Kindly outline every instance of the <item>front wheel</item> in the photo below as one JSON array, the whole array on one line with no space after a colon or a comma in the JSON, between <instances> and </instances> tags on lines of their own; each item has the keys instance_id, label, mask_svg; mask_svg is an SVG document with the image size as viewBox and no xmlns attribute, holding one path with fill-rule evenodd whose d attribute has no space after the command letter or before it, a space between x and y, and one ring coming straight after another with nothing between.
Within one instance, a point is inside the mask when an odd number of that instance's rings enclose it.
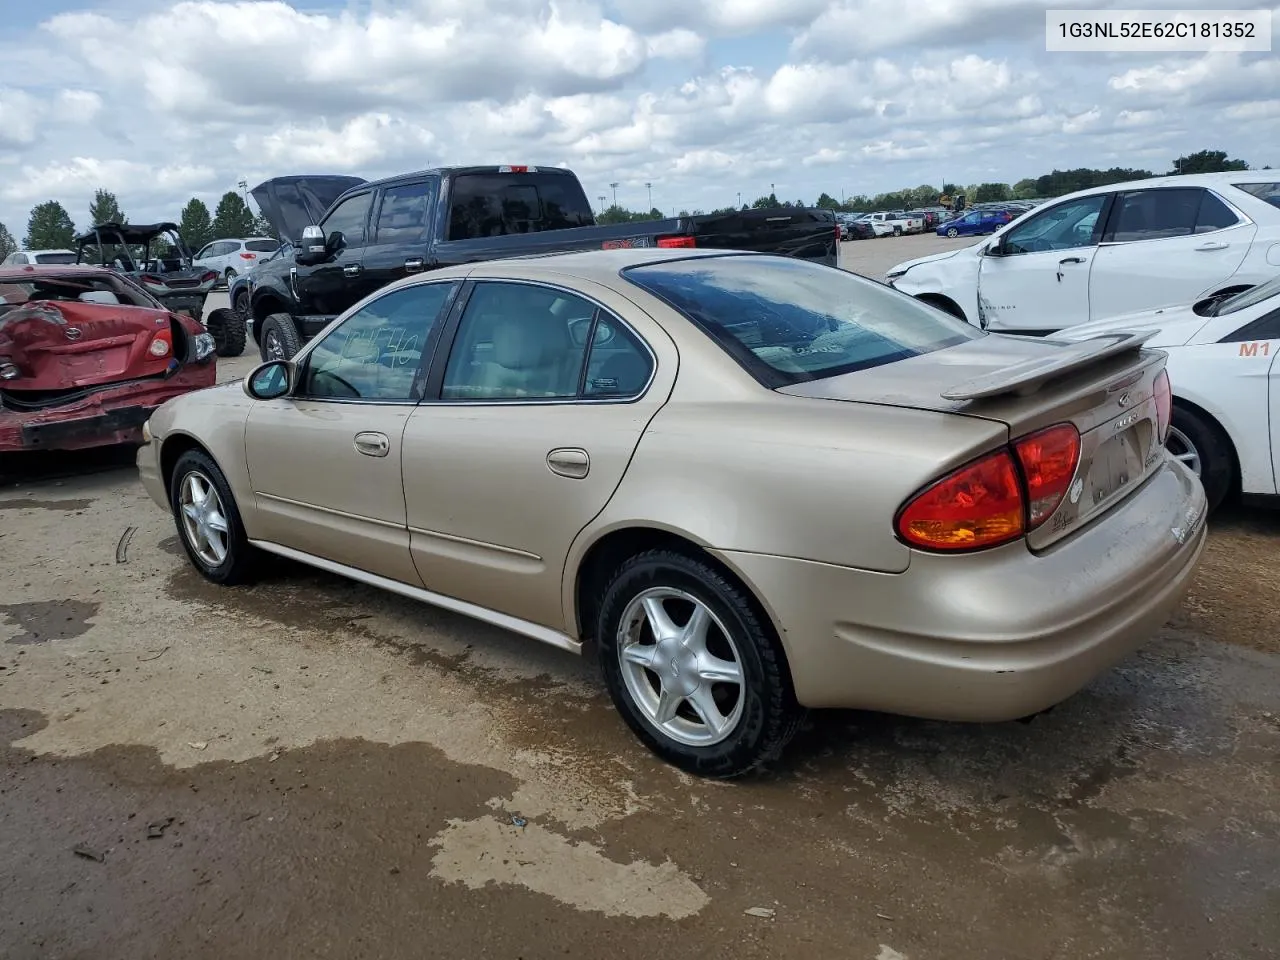
<instances>
[{"instance_id":1,"label":"front wheel","mask_svg":"<svg viewBox=\"0 0 1280 960\"><path fill-rule=\"evenodd\" d=\"M954 228L949 228L946 232L946 236L950 238L958 237L959 233L958 229Z\"/></svg>"},{"instance_id":2,"label":"front wheel","mask_svg":"<svg viewBox=\"0 0 1280 960\"><path fill-rule=\"evenodd\" d=\"M260 346L260 354L263 361L290 359L301 350L302 342L297 326L292 317L285 313L276 313L266 317L262 323Z\"/></svg>"},{"instance_id":3,"label":"front wheel","mask_svg":"<svg viewBox=\"0 0 1280 960\"><path fill-rule=\"evenodd\" d=\"M1223 502L1230 490L1234 474L1234 463L1229 444L1219 427L1200 415L1175 404L1166 445L1168 452L1199 477L1205 492L1209 511L1213 511Z\"/></svg>"},{"instance_id":4,"label":"front wheel","mask_svg":"<svg viewBox=\"0 0 1280 960\"><path fill-rule=\"evenodd\" d=\"M256 557L254 549L249 543L232 493L222 472L209 456L200 450L192 449L183 454L176 464L170 483L170 503L180 539L192 564L202 576L215 583L227 586L250 579Z\"/></svg>"},{"instance_id":5,"label":"front wheel","mask_svg":"<svg viewBox=\"0 0 1280 960\"><path fill-rule=\"evenodd\" d=\"M630 558L616 572L601 604L598 632L602 670L613 702L627 724L649 749L676 767L698 775L720 778L738 776L779 755L797 730L804 713L795 700L780 641L745 591L709 564L678 552L655 550Z\"/></svg>"}]
</instances>

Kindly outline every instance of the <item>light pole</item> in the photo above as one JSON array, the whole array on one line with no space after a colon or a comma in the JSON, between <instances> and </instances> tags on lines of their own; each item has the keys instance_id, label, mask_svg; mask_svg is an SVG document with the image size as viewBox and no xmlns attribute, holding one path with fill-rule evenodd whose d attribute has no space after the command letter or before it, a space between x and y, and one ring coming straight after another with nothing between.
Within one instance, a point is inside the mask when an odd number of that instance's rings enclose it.
<instances>
[{"instance_id":1,"label":"light pole","mask_svg":"<svg viewBox=\"0 0 1280 960\"><path fill-rule=\"evenodd\" d=\"M599 195L598 197L600 204L601 213L605 213L604 212L606 208L605 206L606 196L604 195Z\"/></svg>"},{"instance_id":2,"label":"light pole","mask_svg":"<svg viewBox=\"0 0 1280 960\"><path fill-rule=\"evenodd\" d=\"M645 185L648 192L648 205L650 210L654 209L653 208L652 201L652 183L647 181Z\"/></svg>"},{"instance_id":3,"label":"light pole","mask_svg":"<svg viewBox=\"0 0 1280 960\"><path fill-rule=\"evenodd\" d=\"M610 185L612 192L612 204L615 208L617 206L616 195L616 190L619 184L618 182L612 182Z\"/></svg>"},{"instance_id":4,"label":"light pole","mask_svg":"<svg viewBox=\"0 0 1280 960\"><path fill-rule=\"evenodd\" d=\"M737 205L739 209L742 207L741 193L740 190L737 194Z\"/></svg>"},{"instance_id":5,"label":"light pole","mask_svg":"<svg viewBox=\"0 0 1280 960\"><path fill-rule=\"evenodd\" d=\"M247 181L243 179L238 181L238 186L242 192L242 196L244 200L246 207L248 206L247 193Z\"/></svg>"}]
</instances>

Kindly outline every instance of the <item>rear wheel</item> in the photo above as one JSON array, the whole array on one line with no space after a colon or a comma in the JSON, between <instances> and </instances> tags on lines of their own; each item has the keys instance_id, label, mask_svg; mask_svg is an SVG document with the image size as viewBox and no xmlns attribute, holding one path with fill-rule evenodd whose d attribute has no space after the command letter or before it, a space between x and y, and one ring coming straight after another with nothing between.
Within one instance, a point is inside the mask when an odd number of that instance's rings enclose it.
<instances>
[{"instance_id":1,"label":"rear wheel","mask_svg":"<svg viewBox=\"0 0 1280 960\"><path fill-rule=\"evenodd\" d=\"M902 227L894 225L893 230L893 236L901 236L903 232Z\"/></svg>"},{"instance_id":2,"label":"rear wheel","mask_svg":"<svg viewBox=\"0 0 1280 960\"><path fill-rule=\"evenodd\" d=\"M1210 511L1215 510L1229 493L1234 476L1234 460L1229 442L1218 425L1205 417L1179 405L1175 405L1166 445L1170 454L1198 476L1204 488Z\"/></svg>"},{"instance_id":3,"label":"rear wheel","mask_svg":"<svg viewBox=\"0 0 1280 960\"><path fill-rule=\"evenodd\" d=\"M797 730L804 713L796 702L780 642L747 593L708 563L677 552L655 549L625 561L614 574L601 606L597 632L603 674L614 704L632 731L658 756L689 773L718 778L738 776L779 755Z\"/></svg>"},{"instance_id":4,"label":"rear wheel","mask_svg":"<svg viewBox=\"0 0 1280 960\"><path fill-rule=\"evenodd\" d=\"M237 276L237 272L232 268L228 267L225 272L224 277L228 285Z\"/></svg>"},{"instance_id":5,"label":"rear wheel","mask_svg":"<svg viewBox=\"0 0 1280 960\"><path fill-rule=\"evenodd\" d=\"M302 342L298 329L292 317L284 312L268 315L263 321L261 340L259 347L263 361L290 359L300 351Z\"/></svg>"},{"instance_id":6,"label":"rear wheel","mask_svg":"<svg viewBox=\"0 0 1280 960\"><path fill-rule=\"evenodd\" d=\"M953 227L946 230L946 236L950 238L956 238L959 234L958 229Z\"/></svg>"},{"instance_id":7,"label":"rear wheel","mask_svg":"<svg viewBox=\"0 0 1280 960\"><path fill-rule=\"evenodd\" d=\"M205 327L213 338L218 356L234 357L242 354L246 345L247 333L244 321L235 311L227 308L219 308L212 311L205 322Z\"/></svg>"},{"instance_id":8,"label":"rear wheel","mask_svg":"<svg viewBox=\"0 0 1280 960\"><path fill-rule=\"evenodd\" d=\"M193 566L208 580L225 585L243 582L252 576L256 553L248 541L234 498L223 474L210 457L201 450L192 449L182 455L175 466L170 483L170 503L180 539Z\"/></svg>"}]
</instances>

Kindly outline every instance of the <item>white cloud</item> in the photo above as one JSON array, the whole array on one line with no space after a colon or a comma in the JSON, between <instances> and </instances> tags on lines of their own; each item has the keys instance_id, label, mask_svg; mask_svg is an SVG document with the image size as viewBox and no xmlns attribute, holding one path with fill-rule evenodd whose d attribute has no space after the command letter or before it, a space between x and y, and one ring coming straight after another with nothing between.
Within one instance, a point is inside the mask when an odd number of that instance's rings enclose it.
<instances>
[{"instance_id":1,"label":"white cloud","mask_svg":"<svg viewBox=\"0 0 1280 960\"><path fill-rule=\"evenodd\" d=\"M133 4L66 0L40 26L9 26L0 44L0 219L20 233L31 204L56 197L79 219L97 186L113 190L134 220L173 217L193 194L211 202L238 182L305 170L377 176L439 164L521 162L570 166L594 199L618 181L619 201L638 207L648 202L647 181L662 209L707 209L776 191L791 198L884 191L931 181L1015 180L1060 168L1120 165L1166 171L1180 153L1215 147L1258 164L1280 162L1272 153L1280 131L1280 62L1273 56L1226 54L1139 56L1045 54L1043 11L1057 0L450 0L289 0L149 0ZM1161 5L1203 6L1203 0L1165 0ZM1097 6L1130 7L1128 0L1102 0Z\"/></svg>"}]
</instances>

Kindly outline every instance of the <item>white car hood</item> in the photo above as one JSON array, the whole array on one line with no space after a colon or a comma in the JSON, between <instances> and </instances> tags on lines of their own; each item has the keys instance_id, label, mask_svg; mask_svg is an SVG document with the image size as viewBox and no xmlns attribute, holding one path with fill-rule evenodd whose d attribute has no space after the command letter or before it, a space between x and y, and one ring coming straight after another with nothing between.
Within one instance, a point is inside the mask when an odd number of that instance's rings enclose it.
<instances>
[{"instance_id":1,"label":"white car hood","mask_svg":"<svg viewBox=\"0 0 1280 960\"><path fill-rule=\"evenodd\" d=\"M969 247L963 247L902 262L894 266L887 271L887 275L891 275L905 271L916 266L951 259L964 252L971 252L973 248Z\"/></svg>"},{"instance_id":2,"label":"white car hood","mask_svg":"<svg viewBox=\"0 0 1280 960\"><path fill-rule=\"evenodd\" d=\"M1154 329L1159 332L1145 345L1151 347L1183 346L1210 320L1195 313L1191 306L1178 306L1138 312L1090 321L1072 326L1053 334L1052 339L1074 341L1122 330L1131 331L1144 331Z\"/></svg>"}]
</instances>

